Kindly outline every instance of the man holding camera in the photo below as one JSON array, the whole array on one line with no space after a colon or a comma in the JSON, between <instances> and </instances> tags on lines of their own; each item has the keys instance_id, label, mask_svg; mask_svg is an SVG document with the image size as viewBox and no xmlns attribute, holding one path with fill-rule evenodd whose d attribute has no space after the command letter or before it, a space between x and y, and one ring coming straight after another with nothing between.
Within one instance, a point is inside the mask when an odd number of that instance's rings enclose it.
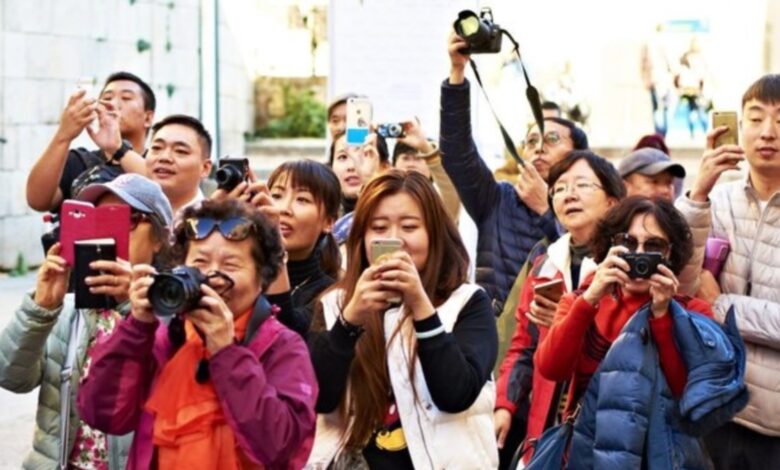
<instances>
[{"instance_id":1,"label":"man holding camera","mask_svg":"<svg viewBox=\"0 0 780 470\"><path fill-rule=\"evenodd\" d=\"M86 90L80 89L71 95L61 117L58 129L49 144L33 166L27 180L26 195L28 206L39 211L57 211L63 200L75 197L71 192L75 180L86 171L96 167L106 168L114 177L123 172L145 174L143 156L145 139L153 121L156 102L152 89L136 75L126 72L115 72L108 77L98 99L87 96ZM69 149L71 143L85 130L100 149L91 151L83 148ZM96 129L91 125L95 120L100 126Z\"/></svg>"},{"instance_id":2,"label":"man holding camera","mask_svg":"<svg viewBox=\"0 0 780 470\"><path fill-rule=\"evenodd\" d=\"M500 314L508 292L530 250L536 242L545 237L552 241L558 237L555 219L548 205L546 178L550 167L562 159L570 150L587 148L587 138L584 132L567 120L555 118L545 118L545 134L541 136L536 125L529 131L526 151L527 163L521 167L515 186L505 182L497 183L490 170L480 157L471 134L470 111L470 86L464 75L469 55L463 52L471 46L467 41L454 32L449 36L448 47L451 65L450 76L441 86L441 114L440 147L444 168L454 184L465 208L478 227L476 280L491 296L496 314Z\"/></svg>"},{"instance_id":3,"label":"man holding camera","mask_svg":"<svg viewBox=\"0 0 780 470\"><path fill-rule=\"evenodd\" d=\"M202 179L208 177L212 166L210 158L212 141L210 135L201 122L195 118L185 115L170 115L152 126L152 140L146 160L146 171L150 179L160 184L169 200L175 214L184 208L201 201L204 197L199 185Z\"/></svg>"},{"instance_id":4,"label":"man holding camera","mask_svg":"<svg viewBox=\"0 0 780 470\"><path fill-rule=\"evenodd\" d=\"M691 226L695 248L694 255L680 279L688 293L699 292L699 296L712 302L716 318L722 321L728 309L733 306L740 332L747 346L747 363L745 377L751 400L732 422L710 434L705 440L716 468L765 468L780 460L780 358L780 292L776 275L780 270L780 259L776 254L780 238L780 74L769 74L759 79L743 94L741 130L743 145L715 145L716 138L730 129L724 126L714 129L708 134L707 145L697 178L689 194L678 199L676 204ZM728 240L731 250L718 280L702 268L707 236ZM748 176L739 180L714 187L724 171L737 169L745 159L748 164Z\"/></svg>"}]
</instances>

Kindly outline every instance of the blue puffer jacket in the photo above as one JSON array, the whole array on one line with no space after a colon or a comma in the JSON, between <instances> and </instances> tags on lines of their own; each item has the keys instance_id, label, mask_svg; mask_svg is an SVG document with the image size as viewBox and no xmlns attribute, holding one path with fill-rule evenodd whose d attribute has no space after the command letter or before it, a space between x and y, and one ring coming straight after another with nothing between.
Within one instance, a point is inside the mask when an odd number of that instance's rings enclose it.
<instances>
[{"instance_id":1,"label":"blue puffer jacket","mask_svg":"<svg viewBox=\"0 0 780 470\"><path fill-rule=\"evenodd\" d=\"M673 300L669 308L673 319L675 341L689 372L682 398L674 400L659 364L657 351L649 332L649 306L645 306L631 318L609 350L591 381L581 403L582 408L575 425L569 459L569 469L634 469L645 468L649 470L683 469L687 470L710 469L712 465L698 438L730 420L747 403L748 395L744 382L745 347L736 327L733 311L729 312L723 327L707 317L687 311Z\"/></svg>"},{"instance_id":2,"label":"blue puffer jacket","mask_svg":"<svg viewBox=\"0 0 780 470\"><path fill-rule=\"evenodd\" d=\"M505 182L498 183L485 163L481 158L472 137L470 118L470 86L467 80L461 85L450 85L446 79L441 89L440 151L444 168L454 185L465 209L477 225L478 233L476 269L476 281L491 297L496 315L501 313L505 299L512 286L532 247L545 236L552 242L558 238L554 215L549 211L541 216L535 213L520 200L513 186Z\"/></svg>"}]
</instances>

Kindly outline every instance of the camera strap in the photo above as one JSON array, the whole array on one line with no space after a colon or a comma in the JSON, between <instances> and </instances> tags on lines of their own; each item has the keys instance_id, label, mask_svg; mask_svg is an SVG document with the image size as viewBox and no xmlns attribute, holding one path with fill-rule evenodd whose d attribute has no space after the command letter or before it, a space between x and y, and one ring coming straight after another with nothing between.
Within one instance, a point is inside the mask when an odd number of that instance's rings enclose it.
<instances>
[{"instance_id":1,"label":"camera strap","mask_svg":"<svg viewBox=\"0 0 780 470\"><path fill-rule=\"evenodd\" d=\"M526 84L526 96L532 111L536 123L540 131L541 135L544 135L544 122L541 107L540 97L537 89L531 83L519 52L519 45L514 39L508 31L502 29L501 32L508 37L513 46L513 51L517 56ZM473 59L469 61L475 77L482 91L486 101L500 129L505 146L515 161L522 166L526 165L518 153L516 146L510 135L501 122L488 96L482 81L475 61Z\"/></svg>"}]
</instances>

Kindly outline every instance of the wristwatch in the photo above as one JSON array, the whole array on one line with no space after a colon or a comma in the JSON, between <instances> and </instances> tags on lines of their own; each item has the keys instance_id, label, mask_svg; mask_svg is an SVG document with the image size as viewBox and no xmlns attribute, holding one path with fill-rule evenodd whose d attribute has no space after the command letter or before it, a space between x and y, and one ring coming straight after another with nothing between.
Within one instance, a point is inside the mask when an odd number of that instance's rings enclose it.
<instances>
[{"instance_id":1,"label":"wristwatch","mask_svg":"<svg viewBox=\"0 0 780 470\"><path fill-rule=\"evenodd\" d=\"M122 139L121 145L112 156L110 162L114 162L119 163L122 158L124 157L127 152L134 149L128 140Z\"/></svg>"}]
</instances>

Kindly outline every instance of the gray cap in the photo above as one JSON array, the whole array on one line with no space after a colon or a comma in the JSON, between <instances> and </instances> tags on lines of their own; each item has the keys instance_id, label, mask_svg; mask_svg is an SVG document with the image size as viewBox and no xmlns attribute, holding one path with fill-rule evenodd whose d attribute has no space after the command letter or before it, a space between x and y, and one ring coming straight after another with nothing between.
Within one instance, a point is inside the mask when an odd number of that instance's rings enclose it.
<instances>
[{"instance_id":1,"label":"gray cap","mask_svg":"<svg viewBox=\"0 0 780 470\"><path fill-rule=\"evenodd\" d=\"M617 170L623 179L634 172L647 176L654 176L666 171L677 177L684 178L686 174L683 166L677 163L672 162L669 156L660 150L648 147L636 150L625 157L620 163Z\"/></svg>"},{"instance_id":2,"label":"gray cap","mask_svg":"<svg viewBox=\"0 0 780 470\"><path fill-rule=\"evenodd\" d=\"M126 173L107 183L92 184L84 188L78 195L79 200L95 203L105 194L109 192L114 194L134 209L144 213L156 215L166 226L171 226L173 219L172 208L166 196L158 183L138 174Z\"/></svg>"}]
</instances>

